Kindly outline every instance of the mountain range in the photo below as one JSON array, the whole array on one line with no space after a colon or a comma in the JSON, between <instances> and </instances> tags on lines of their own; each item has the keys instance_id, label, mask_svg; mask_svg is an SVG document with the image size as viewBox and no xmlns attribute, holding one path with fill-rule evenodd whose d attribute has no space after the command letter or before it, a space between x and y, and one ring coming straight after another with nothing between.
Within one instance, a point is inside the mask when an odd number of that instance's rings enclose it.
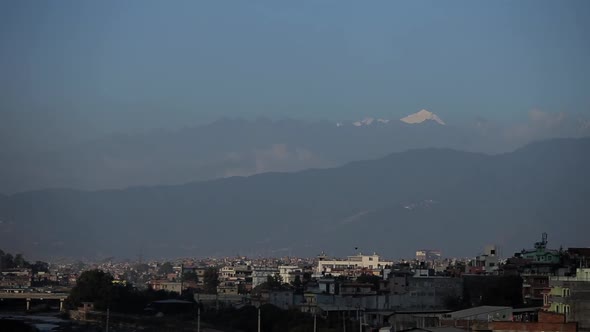
<instances>
[{"instance_id":1,"label":"mountain range","mask_svg":"<svg viewBox=\"0 0 590 332\"><path fill-rule=\"evenodd\" d=\"M318 121L312 122L290 119L274 120L259 118L255 120L223 119L204 125L182 129L152 130L136 133L114 133L87 140L66 139L67 143L57 143L59 133L37 137L43 125L24 131L25 124L20 124L21 131L14 133L7 125L0 124L3 129L0 133L0 193L6 194L48 188L66 188L90 190L105 189L122 189L130 186L178 184L236 176L243 176L271 172L290 172L313 168L337 167L353 161L379 158L391 153L420 148L450 148L464 151L486 153L505 153L536 140L560 137L579 137L590 136L590 120L564 113L549 113L536 110L530 112L528 122L524 124L501 125L481 118L457 123L431 111L423 110L403 117L390 119L367 116L358 121ZM73 124L68 124L68 130L76 128Z\"/></svg>"},{"instance_id":2,"label":"mountain range","mask_svg":"<svg viewBox=\"0 0 590 332\"><path fill-rule=\"evenodd\" d=\"M467 255L477 253L486 244L498 244L506 254L532 245L542 232L549 232L550 246L587 246L590 229L590 138L556 139L533 143L512 152L492 155L438 148L416 149L388 155L382 158L348 163L340 167L285 173L273 172L245 177L241 176L178 185L133 187L119 190L86 191L66 189L47 189L0 196L0 242L4 249L49 256L102 257L106 256L133 257L140 252L149 257L224 255L284 255L288 254L313 255L322 251L342 255L349 254L357 247L393 258L410 256L419 248L443 248L445 255ZM242 128L243 122L231 122L222 124ZM277 123L285 126L284 133L289 133L289 124ZM193 141L206 147L205 142Z\"/></svg>"}]
</instances>

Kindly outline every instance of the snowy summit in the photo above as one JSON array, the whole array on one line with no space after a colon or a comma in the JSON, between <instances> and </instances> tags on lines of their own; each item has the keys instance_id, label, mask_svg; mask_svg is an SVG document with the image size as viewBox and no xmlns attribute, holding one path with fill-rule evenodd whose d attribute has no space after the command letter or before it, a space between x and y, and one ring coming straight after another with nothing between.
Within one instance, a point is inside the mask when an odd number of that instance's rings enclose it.
<instances>
[{"instance_id":1,"label":"snowy summit","mask_svg":"<svg viewBox=\"0 0 590 332\"><path fill-rule=\"evenodd\" d=\"M441 119L435 114L424 109L423 110L400 119L403 122L410 124L414 124L421 123L427 120L435 121L436 122L441 125L445 125L445 122Z\"/></svg>"},{"instance_id":2,"label":"snowy summit","mask_svg":"<svg viewBox=\"0 0 590 332\"><path fill-rule=\"evenodd\" d=\"M364 126L368 126L374 123L381 123L386 124L390 121L386 119L380 119L382 118L376 119L371 117L367 117L360 121L353 122L352 124L357 127Z\"/></svg>"}]
</instances>

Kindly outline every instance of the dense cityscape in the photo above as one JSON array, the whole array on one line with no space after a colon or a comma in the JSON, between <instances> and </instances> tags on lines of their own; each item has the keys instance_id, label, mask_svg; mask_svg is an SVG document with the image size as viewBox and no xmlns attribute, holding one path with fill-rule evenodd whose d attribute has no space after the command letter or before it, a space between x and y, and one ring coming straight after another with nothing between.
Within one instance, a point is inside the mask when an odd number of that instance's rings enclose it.
<instances>
[{"instance_id":1,"label":"dense cityscape","mask_svg":"<svg viewBox=\"0 0 590 332\"><path fill-rule=\"evenodd\" d=\"M0 332L590 332L590 0L371 0L220 1L216 0L0 0Z\"/></svg>"},{"instance_id":2,"label":"dense cityscape","mask_svg":"<svg viewBox=\"0 0 590 332\"><path fill-rule=\"evenodd\" d=\"M377 253L365 254L357 247L355 253L345 258L333 258L323 253L313 258L282 257L278 258L233 257L198 259L183 258L170 261L118 261L110 259L99 262L80 262L65 264L39 262L28 263L23 256L1 252L0 309L33 313L61 312L64 321L54 324L68 330L77 327L103 329L109 324L112 331L128 331L139 328L153 328L155 319L158 323L154 330L255 331L259 325L266 331L342 331L399 331L412 329L432 331L462 330L483 331L495 330L532 331L542 328L546 331L582 331L590 328L590 297L590 248L550 248L547 234L543 233L537 242L510 257L501 257L497 246L489 245L482 248L482 253L471 258L446 258L441 250L416 250L416 256L406 260L390 261ZM258 309L262 318L258 322Z\"/></svg>"}]
</instances>

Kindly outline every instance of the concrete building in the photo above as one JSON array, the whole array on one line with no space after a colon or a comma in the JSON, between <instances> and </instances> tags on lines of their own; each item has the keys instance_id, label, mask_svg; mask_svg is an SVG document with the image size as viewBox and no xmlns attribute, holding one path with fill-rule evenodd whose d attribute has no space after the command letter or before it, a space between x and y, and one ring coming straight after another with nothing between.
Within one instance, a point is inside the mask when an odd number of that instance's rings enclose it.
<instances>
[{"instance_id":1,"label":"concrete building","mask_svg":"<svg viewBox=\"0 0 590 332\"><path fill-rule=\"evenodd\" d=\"M31 286L32 277L33 277L31 269L22 269L18 268L14 269L5 270L0 273L0 287L17 288L26 288Z\"/></svg>"},{"instance_id":2,"label":"concrete building","mask_svg":"<svg viewBox=\"0 0 590 332\"><path fill-rule=\"evenodd\" d=\"M376 295L376 291L372 290L373 285L369 283L346 282L341 284L340 285L339 294L342 296L361 296Z\"/></svg>"},{"instance_id":3,"label":"concrete building","mask_svg":"<svg viewBox=\"0 0 590 332\"><path fill-rule=\"evenodd\" d=\"M442 255L441 251L439 250L427 249L424 249L416 251L416 260L420 261L420 262L440 260Z\"/></svg>"},{"instance_id":4,"label":"concrete building","mask_svg":"<svg viewBox=\"0 0 590 332\"><path fill-rule=\"evenodd\" d=\"M471 274L495 274L499 269L499 256L497 247L494 245L485 246L484 253L479 255L466 266L466 273Z\"/></svg>"},{"instance_id":5,"label":"concrete building","mask_svg":"<svg viewBox=\"0 0 590 332\"><path fill-rule=\"evenodd\" d=\"M560 268L561 256L560 251L548 249L547 246L548 242L546 233L542 233L542 241L534 243L534 249L528 250L523 250L519 253L514 254L516 258L522 259L527 263L522 268L521 276L523 280L523 286L522 290L524 303L528 305L543 306L543 293L549 289L549 278L563 273Z\"/></svg>"},{"instance_id":6,"label":"concrete building","mask_svg":"<svg viewBox=\"0 0 590 332\"><path fill-rule=\"evenodd\" d=\"M549 277L549 291L544 293L544 306L547 311L565 315L566 322L578 322L580 331L590 331L590 268L578 268L574 277L559 276Z\"/></svg>"},{"instance_id":7,"label":"concrete building","mask_svg":"<svg viewBox=\"0 0 590 332\"><path fill-rule=\"evenodd\" d=\"M522 250L519 256L525 259L532 261L533 263L552 264L560 264L560 254L558 250L547 249L547 245L548 241L547 233L542 233L542 241L534 243L534 249L530 250Z\"/></svg>"},{"instance_id":8,"label":"concrete building","mask_svg":"<svg viewBox=\"0 0 590 332\"><path fill-rule=\"evenodd\" d=\"M219 278L223 280L227 280L230 279L235 278L236 274L236 269L232 266L223 266L219 271Z\"/></svg>"},{"instance_id":9,"label":"concrete building","mask_svg":"<svg viewBox=\"0 0 590 332\"><path fill-rule=\"evenodd\" d=\"M336 288L336 283L335 279L331 278L322 278L317 281L318 285L318 290L320 293L327 294L335 294L337 293Z\"/></svg>"},{"instance_id":10,"label":"concrete building","mask_svg":"<svg viewBox=\"0 0 590 332\"><path fill-rule=\"evenodd\" d=\"M506 306L481 306L477 307L461 310L441 315L441 320L462 321L482 321L487 322L492 320L497 321L512 321L513 308Z\"/></svg>"},{"instance_id":11,"label":"concrete building","mask_svg":"<svg viewBox=\"0 0 590 332\"><path fill-rule=\"evenodd\" d=\"M407 294L409 285L409 280L412 276L412 272L407 270L399 270L397 271L392 271L389 275L388 279L389 285L389 290L390 294L394 295Z\"/></svg>"},{"instance_id":12,"label":"concrete building","mask_svg":"<svg viewBox=\"0 0 590 332\"><path fill-rule=\"evenodd\" d=\"M254 267L252 270L252 286L253 288L265 282L266 282L268 277L271 276L279 275L279 269L275 267Z\"/></svg>"},{"instance_id":13,"label":"concrete building","mask_svg":"<svg viewBox=\"0 0 590 332\"><path fill-rule=\"evenodd\" d=\"M235 281L222 281L217 287L217 293L220 295L235 295L239 294L239 282Z\"/></svg>"},{"instance_id":14,"label":"concrete building","mask_svg":"<svg viewBox=\"0 0 590 332\"><path fill-rule=\"evenodd\" d=\"M473 330L500 332L504 332L508 331L515 332L578 332L578 328L577 323L565 322L563 315L540 311L538 314L538 319L535 321L524 321L520 320L510 321L491 321L475 327Z\"/></svg>"},{"instance_id":15,"label":"concrete building","mask_svg":"<svg viewBox=\"0 0 590 332\"><path fill-rule=\"evenodd\" d=\"M431 276L433 277L412 277L407 280L407 293L411 299L411 301L417 308L426 309L441 309L446 307L446 302L452 299L457 299L461 297L463 293L463 278L441 277Z\"/></svg>"},{"instance_id":16,"label":"concrete building","mask_svg":"<svg viewBox=\"0 0 590 332\"><path fill-rule=\"evenodd\" d=\"M182 288L182 283L180 282L173 282L166 280L153 280L149 281L149 287L155 291L162 290L176 293L181 294Z\"/></svg>"},{"instance_id":17,"label":"concrete building","mask_svg":"<svg viewBox=\"0 0 590 332\"><path fill-rule=\"evenodd\" d=\"M289 265L282 265L278 267L279 271L279 275L283 283L287 283L290 284L294 282L297 275L301 273L302 273L302 268L297 266Z\"/></svg>"},{"instance_id":18,"label":"concrete building","mask_svg":"<svg viewBox=\"0 0 590 332\"><path fill-rule=\"evenodd\" d=\"M374 253L373 255L362 255L360 252L358 255L348 256L346 260L327 260L325 255L319 255L314 277L319 277L330 274L333 276L346 275L353 275L355 270L369 270L367 271L381 270L388 266L393 265L393 262L380 260L380 256Z\"/></svg>"}]
</instances>

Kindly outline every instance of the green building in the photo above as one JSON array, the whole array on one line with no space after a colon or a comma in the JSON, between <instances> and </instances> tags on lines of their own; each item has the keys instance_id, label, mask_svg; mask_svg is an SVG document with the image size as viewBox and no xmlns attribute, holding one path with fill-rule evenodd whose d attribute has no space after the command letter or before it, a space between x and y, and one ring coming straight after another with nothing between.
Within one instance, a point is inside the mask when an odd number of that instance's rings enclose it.
<instances>
[{"instance_id":1,"label":"green building","mask_svg":"<svg viewBox=\"0 0 590 332\"><path fill-rule=\"evenodd\" d=\"M522 258L530 260L534 263L547 264L560 264L560 251L556 250L547 249L547 233L542 233L542 241L534 243L534 249L530 250L524 250L520 253Z\"/></svg>"}]
</instances>

